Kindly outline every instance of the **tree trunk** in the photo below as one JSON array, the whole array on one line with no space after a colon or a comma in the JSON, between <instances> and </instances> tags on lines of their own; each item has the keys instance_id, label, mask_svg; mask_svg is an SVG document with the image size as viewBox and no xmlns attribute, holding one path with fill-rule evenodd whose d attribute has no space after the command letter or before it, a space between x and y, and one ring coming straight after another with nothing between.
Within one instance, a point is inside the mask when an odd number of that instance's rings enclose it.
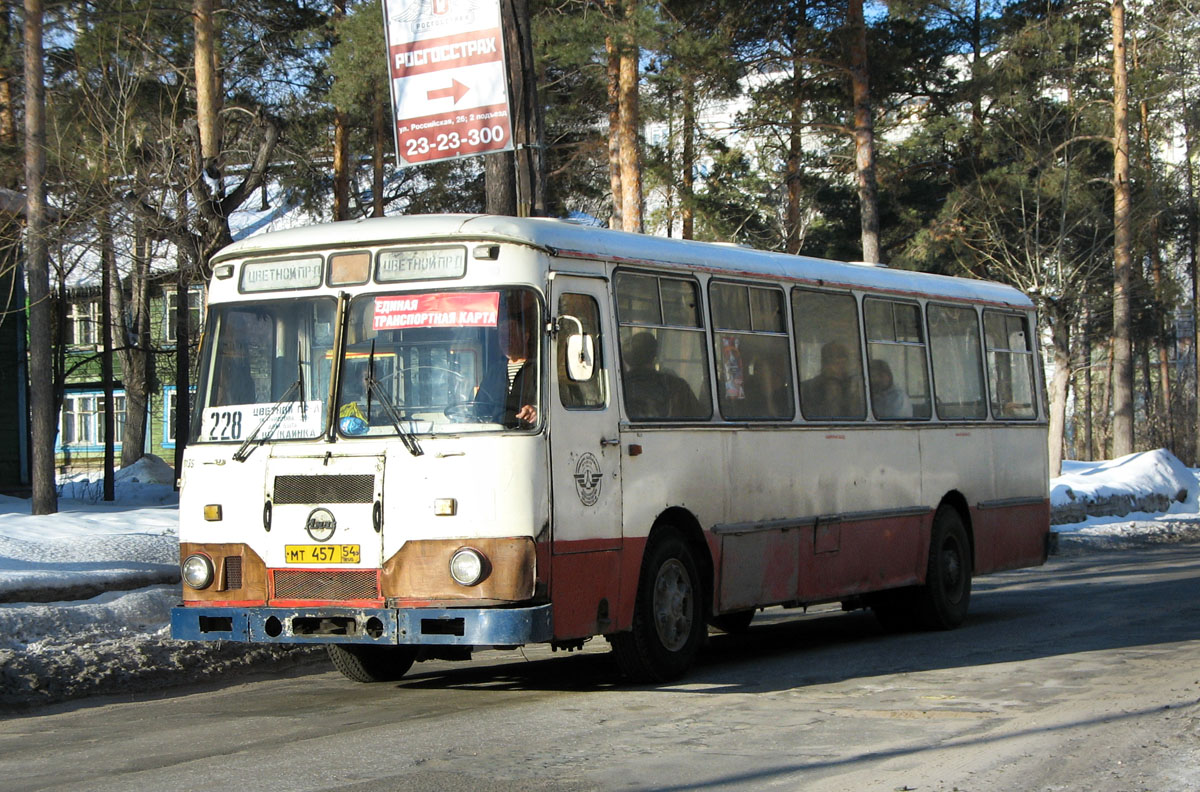
<instances>
[{"instance_id":1,"label":"tree trunk","mask_svg":"<svg viewBox=\"0 0 1200 792\"><path fill-rule=\"evenodd\" d=\"M1188 254L1188 268L1191 281L1191 299L1193 324L1192 353L1194 391L1200 390L1200 250L1200 208L1197 204L1196 177L1194 165L1193 138L1195 131L1191 126L1190 114L1183 113L1186 179ZM1194 392L1192 444L1193 449L1192 466L1200 465L1200 393Z\"/></svg>"},{"instance_id":2,"label":"tree trunk","mask_svg":"<svg viewBox=\"0 0 1200 792\"><path fill-rule=\"evenodd\" d=\"M512 152L505 151L484 155L485 177L485 200L486 212L490 214L513 216L517 215L517 203L515 173Z\"/></svg>"},{"instance_id":3,"label":"tree trunk","mask_svg":"<svg viewBox=\"0 0 1200 792\"><path fill-rule=\"evenodd\" d=\"M347 127L347 115L338 109L334 115L333 168L333 217L335 221L350 219L349 133Z\"/></svg>"},{"instance_id":4,"label":"tree trunk","mask_svg":"<svg viewBox=\"0 0 1200 792\"><path fill-rule=\"evenodd\" d=\"M639 130L639 52L635 32L637 0L625 0L625 23L620 36L619 57L619 132L622 199L622 230L639 233L643 231L642 204L642 185L638 134Z\"/></svg>"},{"instance_id":5,"label":"tree trunk","mask_svg":"<svg viewBox=\"0 0 1200 792\"><path fill-rule=\"evenodd\" d=\"M865 262L882 262L879 238L879 220L875 163L873 121L869 87L866 32L862 0L848 0L848 23L851 29L850 50L850 70L853 104L853 129L855 145L857 183L861 217L862 256Z\"/></svg>"},{"instance_id":6,"label":"tree trunk","mask_svg":"<svg viewBox=\"0 0 1200 792\"><path fill-rule=\"evenodd\" d=\"M30 344L29 360L31 428L31 458L32 514L39 515L55 513L57 509L55 470L55 443L58 407L55 395L52 353L53 307L49 287L49 260L47 246L47 206L45 188L45 94L43 52L43 8L41 0L24 0L24 45L25 149L26 215L27 223L26 256L28 276Z\"/></svg>"},{"instance_id":7,"label":"tree trunk","mask_svg":"<svg viewBox=\"0 0 1200 792\"><path fill-rule=\"evenodd\" d=\"M621 181L620 146L620 58L614 33L606 37L606 53L607 99L609 127L608 132L608 154L610 189L612 196L612 211L609 223L610 228L623 228L623 191ZM615 17L616 0L609 0L609 6Z\"/></svg>"},{"instance_id":8,"label":"tree trunk","mask_svg":"<svg viewBox=\"0 0 1200 792\"><path fill-rule=\"evenodd\" d=\"M194 54L193 60L195 74L197 119L201 144L202 170L212 178L219 178L219 159L221 148L220 104L221 99L217 69L215 34L215 13L219 5L219 0L193 0Z\"/></svg>"},{"instance_id":9,"label":"tree trunk","mask_svg":"<svg viewBox=\"0 0 1200 792\"><path fill-rule=\"evenodd\" d=\"M350 159L348 122L347 114L340 108L335 108L334 115L333 156L333 219L337 221L349 219L350 189L349 163ZM346 0L334 0L332 20L335 27L345 17L346 7Z\"/></svg>"},{"instance_id":10,"label":"tree trunk","mask_svg":"<svg viewBox=\"0 0 1200 792\"><path fill-rule=\"evenodd\" d=\"M538 99L536 65L534 61L529 0L502 0L502 13L505 18L505 44L508 55L508 76L512 101L517 210L518 216L546 216L546 183L545 160L543 156L543 120L541 104Z\"/></svg>"},{"instance_id":11,"label":"tree trunk","mask_svg":"<svg viewBox=\"0 0 1200 792\"><path fill-rule=\"evenodd\" d=\"M1112 7L1113 50L1114 132L1114 253L1113 330L1114 361L1113 382L1113 458L1133 453L1134 448L1132 345L1131 340L1131 282L1132 278L1130 177L1129 166L1128 101L1123 0L1114 0Z\"/></svg>"},{"instance_id":12,"label":"tree trunk","mask_svg":"<svg viewBox=\"0 0 1200 792\"><path fill-rule=\"evenodd\" d=\"M1151 276L1156 304L1165 305L1162 253L1160 197L1151 131L1149 102L1144 99L1139 102L1140 123L1145 161L1143 168L1151 212L1146 243L1149 253ZM1160 332L1155 344L1159 382L1157 410L1164 424L1162 429L1165 445L1175 453L1174 442L1174 417L1172 413L1172 392L1168 347L1164 340L1168 333ZM1160 319L1160 331L1170 331L1171 315L1165 313ZM1134 68L1139 68L1135 39Z\"/></svg>"},{"instance_id":13,"label":"tree trunk","mask_svg":"<svg viewBox=\"0 0 1200 792\"><path fill-rule=\"evenodd\" d=\"M128 315L128 322L123 329L123 342L120 354L126 399L126 414L122 442L121 466L128 466L143 457L146 438L148 397L152 383L152 371L150 341L148 240L140 226L135 231L133 265L131 276L131 301L127 311L118 310L119 323ZM114 293L121 294L120 284L114 284ZM123 300L123 295L113 301L116 306Z\"/></svg>"},{"instance_id":14,"label":"tree trunk","mask_svg":"<svg viewBox=\"0 0 1200 792\"><path fill-rule=\"evenodd\" d=\"M383 217L385 206L384 200L385 180L385 153L388 145L387 134L387 116L384 103L377 100L374 104L374 122L373 127L374 133L372 191L373 195L372 204L372 217Z\"/></svg>"},{"instance_id":15,"label":"tree trunk","mask_svg":"<svg viewBox=\"0 0 1200 792\"><path fill-rule=\"evenodd\" d=\"M12 34L11 6L6 3L0 9L0 145L16 150L18 143L18 132L12 83L17 78L10 65L16 49ZM14 173L10 182L1 185L13 190L19 187L19 176Z\"/></svg>"},{"instance_id":16,"label":"tree trunk","mask_svg":"<svg viewBox=\"0 0 1200 792\"><path fill-rule=\"evenodd\" d=\"M695 145L696 127L695 87L691 80L685 80L682 90L682 143L681 180L679 189L681 216L681 239L694 239L694 202L696 155Z\"/></svg>"},{"instance_id":17,"label":"tree trunk","mask_svg":"<svg viewBox=\"0 0 1200 792\"><path fill-rule=\"evenodd\" d=\"M104 393L104 419L103 500L109 502L115 499L114 473L115 421L113 354L112 309L110 297L111 286L116 269L116 261L111 220L107 212L102 211L99 221L99 233L101 249L102 281L100 304L101 308L100 336L101 350L101 376Z\"/></svg>"},{"instance_id":18,"label":"tree trunk","mask_svg":"<svg viewBox=\"0 0 1200 792\"><path fill-rule=\"evenodd\" d=\"M184 455L190 433L190 351L191 339L189 290L191 266L186 254L181 249L177 254L176 342L175 395L175 412L174 425L175 443L174 466L177 482L182 471Z\"/></svg>"},{"instance_id":19,"label":"tree trunk","mask_svg":"<svg viewBox=\"0 0 1200 792\"><path fill-rule=\"evenodd\" d=\"M1090 307L1085 297L1084 311L1082 323L1083 327L1083 344L1085 351L1086 410L1085 417L1086 447L1085 459L1090 461L1095 459L1095 444L1094 421L1095 410L1094 397L1094 381L1092 362L1093 351L1090 324Z\"/></svg>"},{"instance_id":20,"label":"tree trunk","mask_svg":"<svg viewBox=\"0 0 1200 792\"><path fill-rule=\"evenodd\" d=\"M1051 304L1046 307L1046 317L1049 323L1054 367L1049 389L1050 408L1048 434L1049 471L1052 478L1061 474L1068 389L1071 376L1070 333L1070 321L1057 306Z\"/></svg>"},{"instance_id":21,"label":"tree trunk","mask_svg":"<svg viewBox=\"0 0 1200 792\"><path fill-rule=\"evenodd\" d=\"M801 40L807 23L806 6L802 1L800 7L800 19L797 26L795 48L792 59L791 111L788 133L788 149L785 167L785 181L787 189L787 203L785 211L785 252L795 255L799 253L802 239L801 192L802 142L804 95L802 88L804 64L804 54L801 50Z\"/></svg>"}]
</instances>

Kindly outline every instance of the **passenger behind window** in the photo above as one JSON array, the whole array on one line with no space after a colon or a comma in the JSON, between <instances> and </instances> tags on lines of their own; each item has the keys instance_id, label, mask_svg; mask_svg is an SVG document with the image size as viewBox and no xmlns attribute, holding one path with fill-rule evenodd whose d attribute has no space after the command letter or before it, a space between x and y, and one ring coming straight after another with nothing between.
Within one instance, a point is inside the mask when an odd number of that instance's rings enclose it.
<instances>
[{"instance_id":1,"label":"passenger behind window","mask_svg":"<svg viewBox=\"0 0 1200 792\"><path fill-rule=\"evenodd\" d=\"M791 418L794 412L789 386L789 374L784 366L778 365L778 361L767 354L753 360L748 368L750 372L745 383L746 404L745 414L750 417Z\"/></svg>"},{"instance_id":2,"label":"passenger behind window","mask_svg":"<svg viewBox=\"0 0 1200 792\"><path fill-rule=\"evenodd\" d=\"M626 368L624 378L626 408L631 418L640 419L696 416L701 410L699 403L687 382L672 372L658 369L656 363L658 341L650 332L643 331L633 334L622 346L622 358Z\"/></svg>"},{"instance_id":3,"label":"passenger behind window","mask_svg":"<svg viewBox=\"0 0 1200 792\"><path fill-rule=\"evenodd\" d=\"M508 428L531 428L537 424L537 388L534 334L537 317L537 305L529 295L519 295L499 322L497 335L503 356L489 364L475 398L480 415L487 415Z\"/></svg>"},{"instance_id":4,"label":"passenger behind window","mask_svg":"<svg viewBox=\"0 0 1200 792\"><path fill-rule=\"evenodd\" d=\"M903 389L896 385L889 365L884 360L872 359L869 365L869 376L872 404L876 417L881 419L910 418L913 414L911 401Z\"/></svg>"},{"instance_id":5,"label":"passenger behind window","mask_svg":"<svg viewBox=\"0 0 1200 792\"><path fill-rule=\"evenodd\" d=\"M848 346L839 341L830 341L821 348L821 371L814 377L801 383L801 399L805 418L861 417L863 397L860 375L851 364Z\"/></svg>"}]
</instances>

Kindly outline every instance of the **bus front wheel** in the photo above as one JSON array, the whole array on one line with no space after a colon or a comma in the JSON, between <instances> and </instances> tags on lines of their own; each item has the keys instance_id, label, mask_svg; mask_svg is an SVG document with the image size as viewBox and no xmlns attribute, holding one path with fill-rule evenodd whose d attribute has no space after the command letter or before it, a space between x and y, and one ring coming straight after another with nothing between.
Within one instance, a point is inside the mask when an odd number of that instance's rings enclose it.
<instances>
[{"instance_id":1,"label":"bus front wheel","mask_svg":"<svg viewBox=\"0 0 1200 792\"><path fill-rule=\"evenodd\" d=\"M967 614L971 592L972 562L971 549L961 515L954 507L944 503L936 512L932 529L925 586L917 591L917 616L922 626L928 629L952 629L962 624Z\"/></svg>"},{"instance_id":2,"label":"bus front wheel","mask_svg":"<svg viewBox=\"0 0 1200 792\"><path fill-rule=\"evenodd\" d=\"M326 649L334 667L346 677L356 682L367 683L393 681L400 679L411 667L415 661L417 652L416 647L404 646L385 646L346 644L327 644Z\"/></svg>"},{"instance_id":3,"label":"bus front wheel","mask_svg":"<svg viewBox=\"0 0 1200 792\"><path fill-rule=\"evenodd\" d=\"M620 669L635 682L663 682L682 676L694 659L707 632L703 606L703 589L693 551L678 533L672 532L654 538L647 548L640 576L631 632L612 635L613 650Z\"/></svg>"}]
</instances>

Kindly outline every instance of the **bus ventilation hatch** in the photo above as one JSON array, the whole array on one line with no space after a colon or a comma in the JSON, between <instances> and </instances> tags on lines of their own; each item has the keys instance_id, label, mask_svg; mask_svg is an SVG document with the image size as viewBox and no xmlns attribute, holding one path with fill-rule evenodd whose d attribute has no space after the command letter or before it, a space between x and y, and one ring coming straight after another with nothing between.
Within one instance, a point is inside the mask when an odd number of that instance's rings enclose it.
<instances>
[{"instance_id":1,"label":"bus ventilation hatch","mask_svg":"<svg viewBox=\"0 0 1200 792\"><path fill-rule=\"evenodd\" d=\"M281 475L275 477L272 500L276 504L365 503L371 503L374 498L375 479L373 475Z\"/></svg>"},{"instance_id":2,"label":"bus ventilation hatch","mask_svg":"<svg viewBox=\"0 0 1200 792\"><path fill-rule=\"evenodd\" d=\"M315 571L305 570L274 570L274 598L290 600L370 600L379 598L378 570Z\"/></svg>"}]
</instances>

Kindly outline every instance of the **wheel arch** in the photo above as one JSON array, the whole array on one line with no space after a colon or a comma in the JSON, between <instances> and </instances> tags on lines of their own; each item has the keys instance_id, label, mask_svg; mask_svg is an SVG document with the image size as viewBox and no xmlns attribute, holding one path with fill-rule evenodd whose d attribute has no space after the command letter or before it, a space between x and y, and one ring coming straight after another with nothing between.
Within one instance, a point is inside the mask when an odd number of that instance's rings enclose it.
<instances>
[{"instance_id":1,"label":"wheel arch","mask_svg":"<svg viewBox=\"0 0 1200 792\"><path fill-rule=\"evenodd\" d=\"M938 506L939 510L943 506L950 506L958 512L967 536L970 550L970 558L973 570L978 567L976 552L976 544L970 509L966 498L959 490L952 490L943 496Z\"/></svg>"},{"instance_id":2,"label":"wheel arch","mask_svg":"<svg viewBox=\"0 0 1200 792\"><path fill-rule=\"evenodd\" d=\"M672 530L679 532L694 553L703 588L703 600L706 620L712 614L715 579L714 564L711 550L699 521L691 511L683 507L675 506L662 511L655 520L647 539L647 547L658 536Z\"/></svg>"}]
</instances>

